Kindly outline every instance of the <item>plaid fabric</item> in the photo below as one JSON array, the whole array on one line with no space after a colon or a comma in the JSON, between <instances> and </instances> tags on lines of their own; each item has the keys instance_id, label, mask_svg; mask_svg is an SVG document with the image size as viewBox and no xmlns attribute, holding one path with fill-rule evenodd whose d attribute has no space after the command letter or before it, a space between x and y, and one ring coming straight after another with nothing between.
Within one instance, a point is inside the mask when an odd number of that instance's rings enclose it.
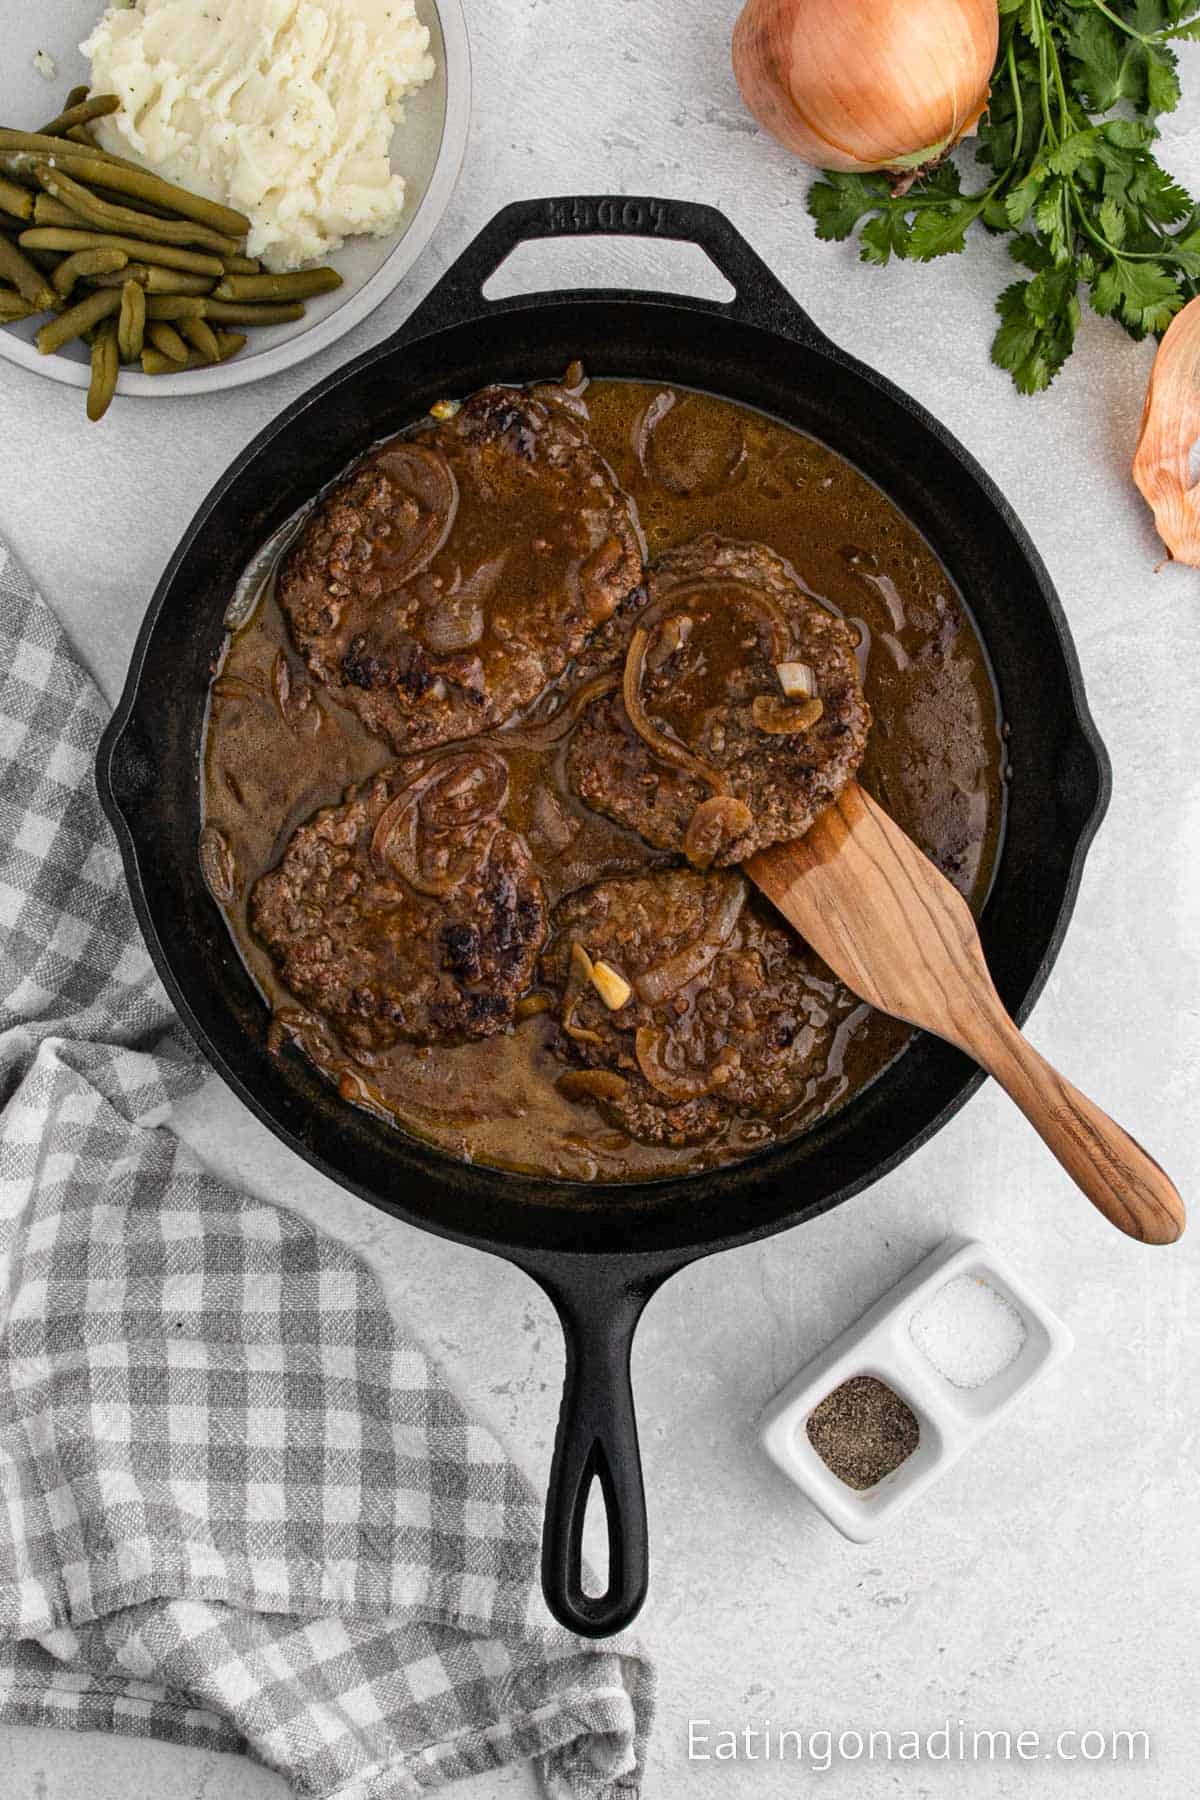
<instances>
[{"instance_id":1,"label":"plaid fabric","mask_svg":"<svg viewBox=\"0 0 1200 1800\"><path fill-rule=\"evenodd\" d=\"M552 1627L537 1591L539 1514L523 1481L492 1436L469 1420L421 1349L399 1332L367 1267L290 1214L235 1193L211 1177L163 1125L172 1101L204 1079L137 936L116 851L92 791L92 759L105 708L52 617L0 543L0 1582L0 1719L146 1735L249 1753L284 1774L298 1794L391 1800L518 1757L537 1757L551 1793L634 1800L652 1701L652 1672L637 1655L599 1651Z\"/></svg>"}]
</instances>

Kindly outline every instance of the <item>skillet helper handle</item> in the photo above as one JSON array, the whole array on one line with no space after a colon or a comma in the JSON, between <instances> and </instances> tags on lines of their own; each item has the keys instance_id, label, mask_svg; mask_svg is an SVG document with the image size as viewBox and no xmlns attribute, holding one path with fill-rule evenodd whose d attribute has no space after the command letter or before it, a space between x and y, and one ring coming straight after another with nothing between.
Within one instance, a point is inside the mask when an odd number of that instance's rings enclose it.
<instances>
[{"instance_id":1,"label":"skillet helper handle","mask_svg":"<svg viewBox=\"0 0 1200 1800\"><path fill-rule=\"evenodd\" d=\"M586 1637L607 1637L631 1623L646 1595L649 1569L648 1526L630 1371L631 1339L649 1293L615 1276L609 1279L586 1269L564 1284L539 1275L559 1314L565 1338L566 1364L563 1396L552 1460L543 1532L542 1583L547 1606L564 1627ZM608 1583L602 1595L590 1595L584 1590L583 1534L589 1496L596 1483L607 1515Z\"/></svg>"},{"instance_id":2,"label":"skillet helper handle","mask_svg":"<svg viewBox=\"0 0 1200 1800\"><path fill-rule=\"evenodd\" d=\"M493 302L484 299L483 286L517 246L527 241L565 237L618 236L688 242L701 248L736 291L729 303L672 294L672 303L759 326L801 344L824 346L827 342L812 320L721 211L699 202L649 197L592 195L543 198L513 202L497 213L453 264L396 335L397 342L506 310L554 301L603 303L616 297L610 290L588 289L537 293Z\"/></svg>"}]
</instances>

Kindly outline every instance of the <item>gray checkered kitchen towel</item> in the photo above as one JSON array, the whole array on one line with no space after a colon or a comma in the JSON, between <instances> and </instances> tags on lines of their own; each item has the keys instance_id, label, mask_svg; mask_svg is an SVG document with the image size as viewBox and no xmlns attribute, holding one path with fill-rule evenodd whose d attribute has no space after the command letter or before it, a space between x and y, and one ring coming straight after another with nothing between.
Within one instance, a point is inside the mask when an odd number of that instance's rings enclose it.
<instances>
[{"instance_id":1,"label":"gray checkered kitchen towel","mask_svg":"<svg viewBox=\"0 0 1200 1800\"><path fill-rule=\"evenodd\" d=\"M599 1651L552 1627L537 1588L539 1514L522 1479L491 1435L470 1421L420 1347L399 1332L367 1267L291 1214L238 1194L211 1177L164 1125L172 1101L205 1078L155 977L132 918L114 845L93 793L92 761L105 707L53 618L0 542L0 1719L146 1735L248 1753L281 1772L299 1795L392 1800L519 1757L537 1757L550 1793L635 1800L652 1703L652 1673L640 1657Z\"/></svg>"}]
</instances>

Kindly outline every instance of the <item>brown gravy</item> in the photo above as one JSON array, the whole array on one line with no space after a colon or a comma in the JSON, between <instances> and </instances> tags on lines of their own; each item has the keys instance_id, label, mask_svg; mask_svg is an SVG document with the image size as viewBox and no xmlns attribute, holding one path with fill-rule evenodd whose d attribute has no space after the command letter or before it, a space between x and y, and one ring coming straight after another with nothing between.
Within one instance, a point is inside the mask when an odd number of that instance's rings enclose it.
<instances>
[{"instance_id":1,"label":"brown gravy","mask_svg":"<svg viewBox=\"0 0 1200 1800\"><path fill-rule=\"evenodd\" d=\"M860 778L979 910L998 852L1004 809L1003 744L996 692L984 650L947 573L918 532L870 481L826 446L774 420L707 394L601 379L586 390L592 439L638 507L649 559L705 531L766 544L790 561L807 587L861 628L865 686L875 722ZM872 1081L908 1042L908 1029L861 1006L841 1015L801 1104L781 1119L735 1118L715 1138L683 1149L641 1144L608 1126L588 1102L566 1100L553 1085L565 1066L550 1047L554 1021L546 1013L527 1017L508 1035L450 1048L400 1046L369 1071L356 1069L307 1023L247 923L247 899L257 877L277 862L295 826L396 757L326 691L310 687L274 596L274 569L287 532L241 590L212 689L205 749L202 860L242 958L288 1036L302 1043L353 1103L365 1105L458 1157L567 1179L613 1181L659 1178L728 1162L810 1126ZM503 754L511 770L507 822L526 837L552 906L567 892L603 877L678 862L583 806L562 777L565 741L539 749L516 724L474 740Z\"/></svg>"}]
</instances>

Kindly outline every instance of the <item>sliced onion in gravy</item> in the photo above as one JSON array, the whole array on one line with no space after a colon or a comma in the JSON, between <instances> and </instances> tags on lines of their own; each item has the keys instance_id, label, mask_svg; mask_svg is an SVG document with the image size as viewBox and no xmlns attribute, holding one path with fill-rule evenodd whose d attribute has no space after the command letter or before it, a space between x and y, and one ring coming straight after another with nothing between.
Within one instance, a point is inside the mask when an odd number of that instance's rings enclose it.
<instances>
[{"instance_id":1,"label":"sliced onion in gravy","mask_svg":"<svg viewBox=\"0 0 1200 1800\"><path fill-rule=\"evenodd\" d=\"M728 1045L721 1050L710 1068L686 1075L668 1068L662 1058L663 1033L653 1027L642 1026L635 1032L635 1053L639 1068L647 1082L669 1101L680 1103L702 1098L724 1086L740 1066L740 1054Z\"/></svg>"},{"instance_id":2,"label":"sliced onion in gravy","mask_svg":"<svg viewBox=\"0 0 1200 1800\"><path fill-rule=\"evenodd\" d=\"M394 871L416 891L436 898L454 891L487 853L494 831L483 845L479 840L480 830L497 823L508 794L508 768L501 758L484 751L470 751L441 758L393 798L380 815L371 838L370 855L377 868Z\"/></svg>"},{"instance_id":3,"label":"sliced onion in gravy","mask_svg":"<svg viewBox=\"0 0 1200 1800\"><path fill-rule=\"evenodd\" d=\"M556 1091L569 1100L590 1099L617 1101L623 1098L628 1088L628 1081L615 1072L603 1070L572 1070L560 1075L555 1082Z\"/></svg>"},{"instance_id":4,"label":"sliced onion in gravy","mask_svg":"<svg viewBox=\"0 0 1200 1800\"><path fill-rule=\"evenodd\" d=\"M641 699L640 688L650 634L645 628L639 626L632 635L623 674L622 689L626 713L635 730L655 755L665 762L681 769L707 785L717 794L727 793L728 789L724 775L688 750L674 738L667 738L649 719Z\"/></svg>"},{"instance_id":5,"label":"sliced onion in gravy","mask_svg":"<svg viewBox=\"0 0 1200 1800\"><path fill-rule=\"evenodd\" d=\"M684 853L695 868L707 869L723 848L736 842L750 831L754 822L753 814L746 802L727 794L712 796L697 808L689 821L684 840Z\"/></svg>"},{"instance_id":6,"label":"sliced onion in gravy","mask_svg":"<svg viewBox=\"0 0 1200 1800\"><path fill-rule=\"evenodd\" d=\"M699 936L671 957L634 976L633 987L640 1001L651 1006L661 1005L707 969L731 935L739 919L747 897L747 883L741 875L734 875L723 882L723 891L712 917Z\"/></svg>"},{"instance_id":7,"label":"sliced onion in gravy","mask_svg":"<svg viewBox=\"0 0 1200 1800\"><path fill-rule=\"evenodd\" d=\"M454 473L444 454L436 448L401 442L390 447L372 463L407 504L389 509L389 535L376 537L372 546L372 564L396 586L427 567L446 542L458 511L459 491Z\"/></svg>"}]
</instances>

